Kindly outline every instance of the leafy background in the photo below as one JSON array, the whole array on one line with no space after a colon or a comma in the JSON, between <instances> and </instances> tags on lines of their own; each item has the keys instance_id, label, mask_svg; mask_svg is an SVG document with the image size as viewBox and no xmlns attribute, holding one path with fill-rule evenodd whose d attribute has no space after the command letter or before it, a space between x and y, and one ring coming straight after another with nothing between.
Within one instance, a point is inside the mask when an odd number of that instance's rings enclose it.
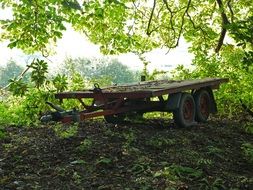
<instances>
[{"instance_id":1,"label":"leafy background","mask_svg":"<svg viewBox=\"0 0 253 190\"><path fill-rule=\"evenodd\" d=\"M202 0L198 1L184 0L173 1L161 0L146 1L142 0L133 1L127 0L92 0L88 1L64 0L0 0L2 9L11 8L13 12L13 18L0 20L1 39L9 42L9 48L19 48L28 54L39 53L43 58L33 60L23 69L11 60L6 67L1 68L0 136L1 144L0 149L4 156L0 161L0 185L12 189L21 186L27 189L31 182L33 187L41 188L44 179L29 180L23 172L28 170L30 179L35 179L33 170L26 169L33 159L44 160L38 168L41 173L55 174L55 180L71 179L69 187L81 187L87 180L93 184L95 188L110 189L120 186L122 178L130 181L129 188L153 189L185 189L189 186L196 189L252 189L252 177L249 173L252 163L253 152L252 141L252 121L241 105L241 100L249 109L253 107L252 75L253 71L253 0L240 1L230 0ZM200 132L205 127L201 125L191 129L181 129L171 136L169 130L165 133L153 131L151 138L145 127L139 131L134 128L101 127L97 130L88 128L83 131L75 125L68 127L57 124L51 129L49 125L42 129L38 118L48 110L45 101L58 102L54 98L54 93L66 90L76 90L92 87L95 81L103 85L136 81L142 73L149 79L169 78L164 72L155 71L151 74L147 70L148 61L144 58L145 53L156 48L165 48L169 49L177 47L182 37L190 44L189 51L195 55L193 62L194 70L180 66L169 75L176 79L191 79L209 77L229 77L229 82L223 85L215 94L220 113L213 118L211 129L207 126L205 133ZM116 60L102 60L99 66L96 61L80 58L66 59L62 71L49 76L47 59L56 43L62 36L68 25L84 35L92 42L99 45L103 54L117 54L131 52L139 56L145 67L141 73L134 73ZM116 163L116 170L123 173L116 173L115 183L110 186L103 183L96 184L96 179L100 179L115 169ZM62 104L65 109L79 105L75 102ZM56 151L61 160L56 160L50 148ZM45 138L52 144L44 148ZM128 166L126 170L122 169L122 162ZM91 135L90 140L83 137L87 134ZM23 126L34 126L36 130ZM218 163L223 170L217 170ZM232 119L232 124L224 120ZM12 163L17 163L18 167L13 167ZM80 165L85 165L87 171L83 169ZM94 154L81 154L90 151ZM151 120L159 124L160 120ZM26 187L21 184L28 181ZM51 165L57 166L50 170ZM35 139L31 134L37 134ZM233 167L238 164L241 168ZM226 125L231 127L223 129ZM97 139L103 139L102 143ZM95 160L89 156L95 156Z\"/></svg>"}]
</instances>

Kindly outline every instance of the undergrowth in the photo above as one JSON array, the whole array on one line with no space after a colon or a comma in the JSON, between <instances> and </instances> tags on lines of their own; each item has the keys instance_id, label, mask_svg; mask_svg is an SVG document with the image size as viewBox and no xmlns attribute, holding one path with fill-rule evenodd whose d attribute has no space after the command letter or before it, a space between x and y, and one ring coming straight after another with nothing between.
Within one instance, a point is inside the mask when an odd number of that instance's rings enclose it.
<instances>
[{"instance_id":1,"label":"undergrowth","mask_svg":"<svg viewBox=\"0 0 253 190\"><path fill-rule=\"evenodd\" d=\"M31 126L36 126L40 124L39 118L52 109L45 103L48 101L56 104L60 104L60 102L54 98L54 94L58 92L76 90L83 90L89 88L93 88L94 81L105 86L109 85L110 81L102 78L89 80L85 78L76 70L72 68L70 75L58 74L53 77L48 75L47 64L44 60L35 59L28 67L31 71L29 75L30 78L23 81L22 77L17 77L10 80L10 86L6 89L10 92L7 96L3 92L0 103L0 124L4 125ZM220 115L216 115L217 118L234 118L238 119L247 114L242 108L240 101L242 100L250 109L253 105L252 93L249 89L253 84L253 80L250 80L249 76L244 67L238 67L237 62L245 57L241 51L235 51L236 55L230 55L229 48L228 46L223 52L223 60L220 60L216 57L205 57L208 64L204 66L195 60L196 68L192 71L180 66L175 70L173 72L173 79L191 79L209 77L225 77L229 78L229 83L221 85L219 90L215 90L214 93ZM66 110L75 108L82 109L79 100L74 100L62 101L61 106ZM171 119L173 115L169 113L153 112L144 114L144 118L155 118L160 119L162 118ZM253 132L252 122L250 122L245 126L245 131L249 133ZM89 99L84 103L91 104L92 100ZM155 79L155 75L152 75L151 79ZM224 62L222 66L220 62ZM233 74L238 71L238 74Z\"/></svg>"}]
</instances>

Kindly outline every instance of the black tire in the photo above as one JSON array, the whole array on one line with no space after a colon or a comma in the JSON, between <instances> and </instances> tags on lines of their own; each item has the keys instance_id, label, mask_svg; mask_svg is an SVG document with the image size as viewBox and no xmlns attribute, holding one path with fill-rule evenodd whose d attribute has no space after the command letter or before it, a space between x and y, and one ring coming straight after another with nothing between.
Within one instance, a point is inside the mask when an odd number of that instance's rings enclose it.
<instances>
[{"instance_id":1,"label":"black tire","mask_svg":"<svg viewBox=\"0 0 253 190\"><path fill-rule=\"evenodd\" d=\"M116 114L112 115L108 115L104 116L105 121L109 123L116 124L123 123L126 117L126 115L124 114Z\"/></svg>"},{"instance_id":2,"label":"black tire","mask_svg":"<svg viewBox=\"0 0 253 190\"><path fill-rule=\"evenodd\" d=\"M201 122L206 122L210 114L211 106L211 100L209 92L206 90L202 89L195 92L193 96L195 101L196 109L196 118L195 116L196 121Z\"/></svg>"},{"instance_id":3,"label":"black tire","mask_svg":"<svg viewBox=\"0 0 253 190\"><path fill-rule=\"evenodd\" d=\"M194 99L192 95L188 93L183 93L180 101L179 106L173 113L174 120L177 125L181 127L189 127L194 125L195 123L195 114L196 112L195 107L195 103Z\"/></svg>"}]
</instances>

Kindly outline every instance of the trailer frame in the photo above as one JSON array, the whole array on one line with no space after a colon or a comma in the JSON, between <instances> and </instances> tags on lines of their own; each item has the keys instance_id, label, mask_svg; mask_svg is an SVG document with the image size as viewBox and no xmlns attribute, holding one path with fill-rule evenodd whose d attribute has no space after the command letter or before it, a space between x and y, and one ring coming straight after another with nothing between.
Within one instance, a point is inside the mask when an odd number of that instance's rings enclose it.
<instances>
[{"instance_id":1,"label":"trailer frame","mask_svg":"<svg viewBox=\"0 0 253 190\"><path fill-rule=\"evenodd\" d=\"M62 92L55 94L55 98L59 99L61 103L64 99L78 99L83 108L81 111L74 109L66 111L60 107L49 102L46 103L56 111L44 116L40 120L45 121L53 120L66 123L73 122L80 122L92 118L100 116L104 116L108 122L116 123L120 121L120 117L126 117L127 114L131 113L135 113L136 115L154 111L169 112L173 113L175 122L180 126L192 126L196 121L205 122L210 114L217 112L217 108L213 92L214 89L218 89L221 83L229 82L227 78L204 78L206 79L184 80L162 80L146 81L130 84L112 86L101 88L98 84L94 84L94 89L68 92ZM91 97L92 101L91 105L86 104L84 100ZM168 95L167 99L163 98ZM196 106L195 102L199 104Z\"/></svg>"}]
</instances>

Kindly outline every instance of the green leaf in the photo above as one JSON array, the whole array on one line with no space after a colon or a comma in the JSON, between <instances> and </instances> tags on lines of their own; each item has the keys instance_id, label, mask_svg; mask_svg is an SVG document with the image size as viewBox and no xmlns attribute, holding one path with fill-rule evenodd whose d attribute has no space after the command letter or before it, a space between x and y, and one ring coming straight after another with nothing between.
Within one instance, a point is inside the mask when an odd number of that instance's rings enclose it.
<instances>
[{"instance_id":1,"label":"green leaf","mask_svg":"<svg viewBox=\"0 0 253 190\"><path fill-rule=\"evenodd\" d=\"M83 160L74 160L76 161L72 161L70 164L74 165L77 164L86 164L87 162Z\"/></svg>"}]
</instances>

